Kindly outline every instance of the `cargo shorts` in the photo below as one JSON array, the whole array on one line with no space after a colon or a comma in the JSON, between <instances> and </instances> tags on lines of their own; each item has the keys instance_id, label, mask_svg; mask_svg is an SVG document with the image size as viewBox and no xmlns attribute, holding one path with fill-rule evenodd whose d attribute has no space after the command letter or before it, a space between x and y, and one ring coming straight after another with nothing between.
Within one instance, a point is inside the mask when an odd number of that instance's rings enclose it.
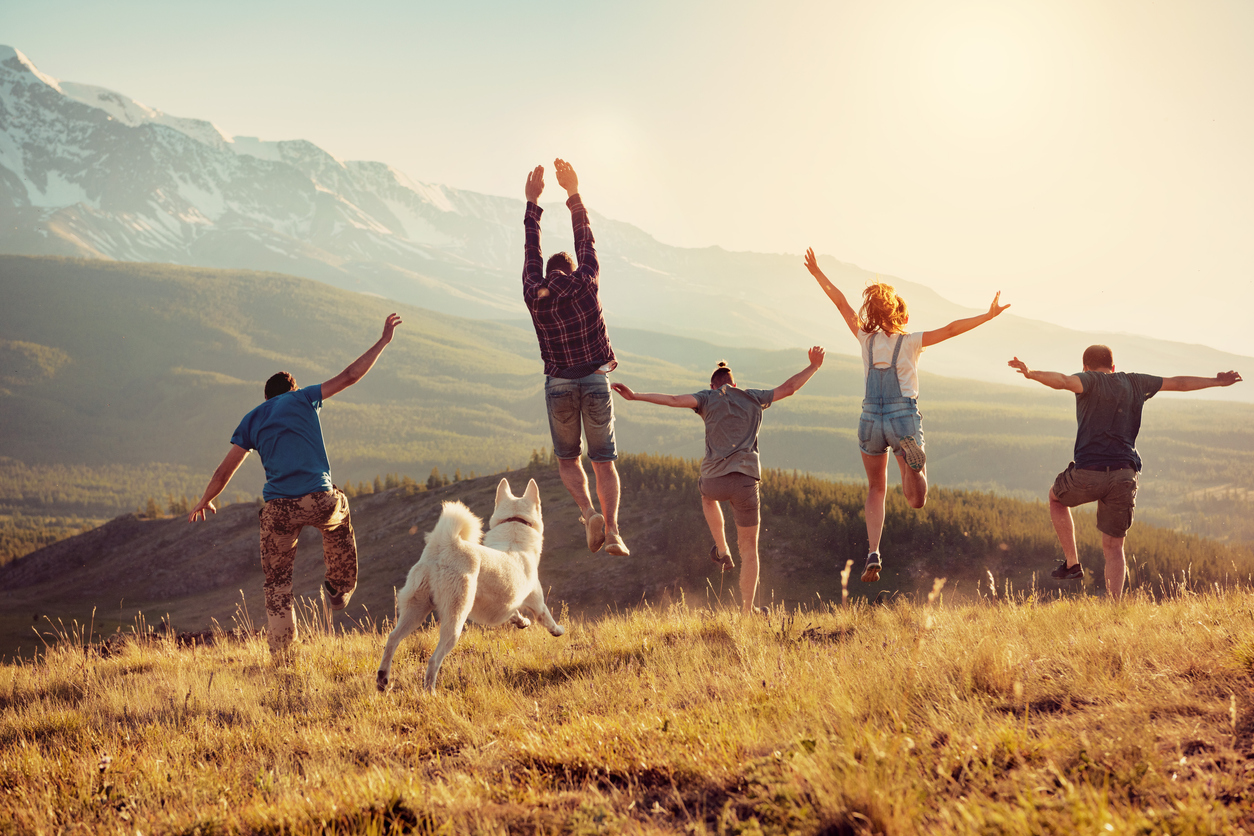
<instances>
[{"instance_id":1,"label":"cargo shorts","mask_svg":"<svg viewBox=\"0 0 1254 836\"><path fill-rule=\"evenodd\" d=\"M1071 507L1097 501L1096 525L1099 531L1112 537L1123 538L1131 527L1135 502L1139 481L1139 472L1130 466L1117 469L1092 470L1077 468L1073 461L1056 479L1051 490L1054 497L1063 505Z\"/></svg>"}]
</instances>

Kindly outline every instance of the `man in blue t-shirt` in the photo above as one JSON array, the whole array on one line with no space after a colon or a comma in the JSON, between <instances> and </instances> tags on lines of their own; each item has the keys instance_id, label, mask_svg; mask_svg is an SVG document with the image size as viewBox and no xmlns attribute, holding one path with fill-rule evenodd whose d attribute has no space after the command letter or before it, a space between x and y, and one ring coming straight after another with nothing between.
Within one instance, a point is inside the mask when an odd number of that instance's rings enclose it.
<instances>
[{"instance_id":1,"label":"man in blue t-shirt","mask_svg":"<svg viewBox=\"0 0 1254 836\"><path fill-rule=\"evenodd\" d=\"M230 449L212 477L202 498L189 515L189 522L206 519L206 512L217 513L213 501L220 495L250 451L257 450L267 476L263 494L265 504L260 513L260 538L268 623L267 634L271 651L277 658L297 636L291 583L298 535L304 526L314 526L322 532L326 573L323 587L332 610L345 609L357 581L357 554L347 497L333 484L319 417L322 402L358 381L368 373L402 321L395 312L386 318L382 336L372 347L335 377L321 384L297 389L295 379L285 371L273 375L265 385L265 402L246 414L234 432Z\"/></svg>"},{"instance_id":2,"label":"man in blue t-shirt","mask_svg":"<svg viewBox=\"0 0 1254 836\"><path fill-rule=\"evenodd\" d=\"M813 346L808 353L809 365L774 389L741 389L736 386L732 370L721 361L712 375L709 388L692 394L678 395L635 392L621 383L612 384L613 390L628 401L638 400L668 406L691 409L703 418L705 426L705 450L699 483L704 515L715 544L710 553L710 558L728 572L734 567L725 534L725 521L719 502L728 500L733 513L742 565L740 583L743 613L753 612L759 577L760 478L761 474L758 440L763 410L798 391L822 365L825 353L821 346Z\"/></svg>"},{"instance_id":3,"label":"man in blue t-shirt","mask_svg":"<svg viewBox=\"0 0 1254 836\"><path fill-rule=\"evenodd\" d=\"M1107 595L1116 600L1121 597L1126 571L1124 540L1130 527L1142 463L1135 446L1144 403L1160 391L1190 391L1230 385L1243 380L1236 371L1221 372L1214 378L1180 376L1164 378L1145 374L1115 372L1111 349L1103 345L1092 345L1083 353L1083 372L1072 375L1031 370L1016 357L1007 364L1026 377L1051 388L1075 392L1078 427L1073 461L1056 479L1049 493L1050 514L1066 559L1051 573L1058 580L1081 579L1084 571L1078 560L1071 507L1097 501L1096 523L1102 537Z\"/></svg>"}]
</instances>

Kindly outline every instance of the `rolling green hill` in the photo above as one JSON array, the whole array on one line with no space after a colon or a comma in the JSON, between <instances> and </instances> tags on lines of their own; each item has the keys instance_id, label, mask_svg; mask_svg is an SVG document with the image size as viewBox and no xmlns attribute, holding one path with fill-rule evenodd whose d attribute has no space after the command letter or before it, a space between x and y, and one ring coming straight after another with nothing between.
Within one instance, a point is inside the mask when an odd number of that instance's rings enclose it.
<instances>
[{"instance_id":1,"label":"rolling green hill","mask_svg":"<svg viewBox=\"0 0 1254 836\"><path fill-rule=\"evenodd\" d=\"M69 533L83 524L142 507L150 496L163 506L172 498L198 496L242 415L261 400L262 380L281 367L293 373L302 385L330 378L374 341L386 312L399 309L407 323L367 379L328 402L322 414L335 475L340 482L370 480L378 473L403 473L423 481L431 470L485 473L522 465L549 441L543 408L541 364L530 325L458 319L280 274L52 258L0 256L5 305L0 305L0 537L21 528ZM922 403L929 446L929 475L934 485L992 491L1025 499L1039 498L1068 459L1075 429L1070 395L924 375ZM1254 405L1205 401L1196 396L1156 398L1147 409L1140 447L1147 464L1141 501L1142 519L1230 540L1254 540L1247 503L1254 476ZM769 410L760 445L767 466L854 481L864 478L854 437L861 387L860 361L834 347L823 369L799 395ZM615 377L640 390L683 392L700 389L717 359L728 359L743 386L776 386L806 363L802 352L717 347L695 340L613 326L610 331L621 363ZM619 402L617 433L621 450L698 458L702 451L701 421L686 411ZM261 492L261 465L251 456L227 492L227 498L248 499Z\"/></svg>"}]
</instances>

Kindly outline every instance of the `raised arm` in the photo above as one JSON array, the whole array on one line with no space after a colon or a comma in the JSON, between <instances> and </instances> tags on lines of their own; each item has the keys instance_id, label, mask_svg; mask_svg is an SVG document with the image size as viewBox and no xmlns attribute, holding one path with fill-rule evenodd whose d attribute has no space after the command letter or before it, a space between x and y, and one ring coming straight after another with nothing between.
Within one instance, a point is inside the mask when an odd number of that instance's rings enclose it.
<instances>
[{"instance_id":1,"label":"raised arm","mask_svg":"<svg viewBox=\"0 0 1254 836\"><path fill-rule=\"evenodd\" d=\"M1237 371L1220 372L1214 378L1206 378L1190 376L1177 376L1164 378L1160 391L1194 391L1209 388L1229 386L1242 381L1242 377Z\"/></svg>"},{"instance_id":2,"label":"raised arm","mask_svg":"<svg viewBox=\"0 0 1254 836\"><path fill-rule=\"evenodd\" d=\"M660 405L681 408L695 409L699 405L697 400L692 394L677 395L653 393L636 393L624 384L615 382L611 384L611 388L626 400L631 401L643 401Z\"/></svg>"},{"instance_id":3,"label":"raised arm","mask_svg":"<svg viewBox=\"0 0 1254 836\"><path fill-rule=\"evenodd\" d=\"M1076 393L1083 393L1083 385L1079 377L1075 375L1067 375L1055 372L1047 372L1031 370L1024 362L1015 357L1007 364L1029 380L1033 380L1054 389L1070 391Z\"/></svg>"},{"instance_id":4,"label":"raised arm","mask_svg":"<svg viewBox=\"0 0 1254 836\"><path fill-rule=\"evenodd\" d=\"M957 320L939 329L925 332L922 337L922 343L923 347L931 346L966 332L998 316L1011 305L999 305L1000 291L998 291L986 313L972 317Z\"/></svg>"},{"instance_id":5,"label":"raised arm","mask_svg":"<svg viewBox=\"0 0 1254 836\"><path fill-rule=\"evenodd\" d=\"M523 277L524 301L529 305L551 293L544 285L544 263L541 242L540 220L543 211L537 202L544 189L544 169L542 165L538 165L528 174L525 186L526 205L524 219L524 262Z\"/></svg>"},{"instance_id":6,"label":"raised arm","mask_svg":"<svg viewBox=\"0 0 1254 836\"><path fill-rule=\"evenodd\" d=\"M238 445L232 444L230 449L214 473L201 499L189 514L188 523L206 519L206 511L217 514L213 502L225 488L249 452Z\"/></svg>"},{"instance_id":7,"label":"raised arm","mask_svg":"<svg viewBox=\"0 0 1254 836\"><path fill-rule=\"evenodd\" d=\"M382 336L374 345L336 376L321 385L321 398L325 400L357 382L369 372L385 347L392 341L395 328L403 322L398 314L392 313L386 318Z\"/></svg>"},{"instance_id":8,"label":"raised arm","mask_svg":"<svg viewBox=\"0 0 1254 836\"><path fill-rule=\"evenodd\" d=\"M827 295L836 306L853 335L857 337L860 326L857 315L845 296L825 275L818 266L816 258L812 248L808 248L806 253L805 264L807 268Z\"/></svg>"},{"instance_id":9,"label":"raised arm","mask_svg":"<svg viewBox=\"0 0 1254 836\"><path fill-rule=\"evenodd\" d=\"M772 399L773 403L790 396L799 390L813 375L822 365L825 355L825 349L820 346L813 346L808 352L810 363L806 368L791 377L773 390Z\"/></svg>"}]
</instances>

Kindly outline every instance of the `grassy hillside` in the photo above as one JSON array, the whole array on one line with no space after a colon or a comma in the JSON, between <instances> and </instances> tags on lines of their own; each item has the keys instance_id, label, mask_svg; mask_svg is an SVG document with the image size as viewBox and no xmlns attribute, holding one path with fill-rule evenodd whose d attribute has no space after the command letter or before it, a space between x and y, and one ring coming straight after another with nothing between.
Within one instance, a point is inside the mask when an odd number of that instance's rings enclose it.
<instances>
[{"instance_id":1,"label":"grassy hillside","mask_svg":"<svg viewBox=\"0 0 1254 836\"><path fill-rule=\"evenodd\" d=\"M36 630L48 620L92 622L97 636L106 636L143 614L178 631L201 631L229 621L240 605L264 622L256 503L230 504L205 523L189 525L184 517L144 519L128 515L0 567L0 657L29 656L41 645ZM633 555L625 560L587 552L577 510L549 463L506 474L517 492L534 475L544 504L545 546L540 575L553 609L590 617L647 603L660 608L682 599L697 607L735 602L738 574L722 572L707 558L711 542L699 504L696 462L666 457L626 455L619 461L624 493L620 525ZM857 600L882 592L926 596L935 577L947 577L947 594L964 598L1000 597L1018 591L1085 596L1102 594L1104 583L1099 538L1088 514L1077 520L1081 559L1091 571L1083 583L1060 584L1045 577L1060 553L1043 503L937 488L924 511L907 510L899 491L890 492L883 548L885 567L879 583L867 586L854 579L847 591ZM760 603L797 607L842 599L841 571L850 560L860 568L865 555L864 488L769 470L764 476ZM499 474L458 482L430 490L404 486L352 498L360 559L359 587L345 616L349 625L392 616L395 591L418 556L445 499L461 499L484 519L490 515ZM1199 586L1254 583L1254 551L1139 524L1130 533L1131 587L1156 596L1182 579ZM307 528L300 542L293 587L297 595L316 596L324 574L319 534Z\"/></svg>"},{"instance_id":2,"label":"grassy hillside","mask_svg":"<svg viewBox=\"0 0 1254 836\"><path fill-rule=\"evenodd\" d=\"M399 308L407 321L370 377L328 402L322 414L335 476L340 482L370 480L377 474L401 472L422 482L432 470L486 473L521 465L548 443L538 351L529 324L462 320L280 274L0 255L6 297L0 316L0 554L12 554L146 504L199 495L240 417L259 401L263 379L283 367L304 384L325 380L374 341L386 312ZM1068 462L1074 431L1073 401L1065 394L922 375L930 479L934 485L991 491L1020 498L1043 498L1054 474ZM1254 405L1206 402L1196 397L1156 397L1148 407L1140 446L1147 464L1140 504L1143 519L1230 541L1254 541L1249 502L1254 483ZM798 396L770 409L760 443L766 465L850 481L864 479L854 436L861 389L860 361L834 347L823 369ZM775 387L806 363L802 352L720 348L697 341L610 325L621 364L616 377L639 389L684 392L701 389L717 359L728 359L743 386ZM702 423L688 411L619 402L617 431L621 450L696 458L702 454ZM260 493L263 474L255 457L249 457L226 496L244 500Z\"/></svg>"},{"instance_id":3,"label":"grassy hillside","mask_svg":"<svg viewBox=\"0 0 1254 836\"><path fill-rule=\"evenodd\" d=\"M103 648L88 647L73 625L35 662L0 667L0 832L259 834L369 833L1016 834L1237 834L1254 832L1254 643L1250 641L1251 588L1225 592L1180 590L1160 603L1136 593L1116 607L1096 599L1046 600L1036 596L954 605L942 594L883 607L817 605L797 614L773 610L763 618L675 605L588 618L560 614L569 632L557 639L538 629L469 629L445 662L436 694L418 691L434 631L417 632L395 657L393 691L378 695L373 684L383 636L378 632L332 634L315 610L306 610L291 666L271 667L263 639L217 634L209 646L153 636L142 622Z\"/></svg>"}]
</instances>

